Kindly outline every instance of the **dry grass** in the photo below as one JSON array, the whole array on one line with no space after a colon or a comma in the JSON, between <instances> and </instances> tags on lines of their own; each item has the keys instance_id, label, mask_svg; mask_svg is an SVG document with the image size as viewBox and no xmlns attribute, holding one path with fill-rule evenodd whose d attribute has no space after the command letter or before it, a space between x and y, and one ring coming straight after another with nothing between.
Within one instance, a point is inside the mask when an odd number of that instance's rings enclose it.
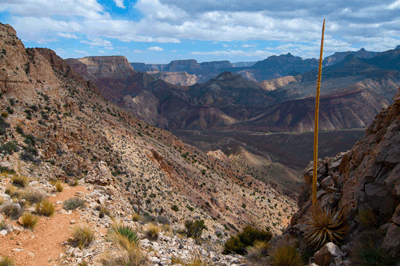
<instances>
[{"instance_id":1,"label":"dry grass","mask_svg":"<svg viewBox=\"0 0 400 266\"><path fill-rule=\"evenodd\" d=\"M35 189L28 189L24 191L23 191L20 196L23 200L24 199L31 204L35 204L41 202L45 199L45 194L39 190Z\"/></svg>"},{"instance_id":2,"label":"dry grass","mask_svg":"<svg viewBox=\"0 0 400 266\"><path fill-rule=\"evenodd\" d=\"M75 226L72 234L73 238L71 242L76 246L77 246L80 248L84 247L88 247L95 239L95 237L94 233L89 226Z\"/></svg>"},{"instance_id":3,"label":"dry grass","mask_svg":"<svg viewBox=\"0 0 400 266\"><path fill-rule=\"evenodd\" d=\"M288 246L283 246L275 250L271 257L273 266L301 266L303 265L300 254L297 251L295 246L294 245L290 245Z\"/></svg>"},{"instance_id":4,"label":"dry grass","mask_svg":"<svg viewBox=\"0 0 400 266\"><path fill-rule=\"evenodd\" d=\"M52 203L48 200L44 200L41 202L36 204L36 213L40 215L48 216L49 217L53 215L55 211L55 208L53 203Z\"/></svg>"},{"instance_id":5,"label":"dry grass","mask_svg":"<svg viewBox=\"0 0 400 266\"><path fill-rule=\"evenodd\" d=\"M7 256L1 256L0 259L0 266L14 266L15 264L13 259Z\"/></svg>"},{"instance_id":6,"label":"dry grass","mask_svg":"<svg viewBox=\"0 0 400 266\"><path fill-rule=\"evenodd\" d=\"M62 192L63 190L64 189L61 181L57 181L55 184L55 189L56 187L57 192Z\"/></svg>"},{"instance_id":7,"label":"dry grass","mask_svg":"<svg viewBox=\"0 0 400 266\"><path fill-rule=\"evenodd\" d=\"M139 214L135 213L133 214L132 215L132 221L138 221L142 218L141 217Z\"/></svg>"},{"instance_id":8,"label":"dry grass","mask_svg":"<svg viewBox=\"0 0 400 266\"><path fill-rule=\"evenodd\" d=\"M39 217L35 216L31 213L29 212L25 212L22 216L22 224L25 228L32 229L36 226L39 220Z\"/></svg>"},{"instance_id":9,"label":"dry grass","mask_svg":"<svg viewBox=\"0 0 400 266\"><path fill-rule=\"evenodd\" d=\"M329 242L333 242L337 244L339 240L341 240L347 229L344 223L343 215L341 211L334 211L328 208L322 209L319 205L311 207L306 222L306 228L305 232L304 237L305 242L314 250L318 250L324 245Z\"/></svg>"},{"instance_id":10,"label":"dry grass","mask_svg":"<svg viewBox=\"0 0 400 266\"><path fill-rule=\"evenodd\" d=\"M160 230L158 226L154 224L150 223L147 227L145 234L146 238L152 241L154 241L158 239Z\"/></svg>"},{"instance_id":11,"label":"dry grass","mask_svg":"<svg viewBox=\"0 0 400 266\"><path fill-rule=\"evenodd\" d=\"M252 260L260 260L263 258L268 256L268 253L269 245L267 242L263 241L256 241L252 247L248 248L247 253L247 257Z\"/></svg>"},{"instance_id":12,"label":"dry grass","mask_svg":"<svg viewBox=\"0 0 400 266\"><path fill-rule=\"evenodd\" d=\"M100 260L104 266L118 266L122 265L137 266L145 266L150 265L150 262L147 256L142 252L138 246L131 246L127 249L126 250L127 252L118 257L115 257L115 255L111 255L107 253L102 256L104 257Z\"/></svg>"},{"instance_id":13,"label":"dry grass","mask_svg":"<svg viewBox=\"0 0 400 266\"><path fill-rule=\"evenodd\" d=\"M0 211L1 212L12 219L16 220L21 216L22 212L22 211L21 207L17 204L10 202L7 203L2 205Z\"/></svg>"},{"instance_id":14,"label":"dry grass","mask_svg":"<svg viewBox=\"0 0 400 266\"><path fill-rule=\"evenodd\" d=\"M11 177L12 184L16 186L23 187L23 188L27 186L29 181L29 179L25 176L13 175L12 179Z\"/></svg>"},{"instance_id":15,"label":"dry grass","mask_svg":"<svg viewBox=\"0 0 400 266\"><path fill-rule=\"evenodd\" d=\"M370 208L366 208L360 211L359 210L358 216L360 225L365 228L370 228L378 226L378 220L376 215L372 209Z\"/></svg>"},{"instance_id":16,"label":"dry grass","mask_svg":"<svg viewBox=\"0 0 400 266\"><path fill-rule=\"evenodd\" d=\"M11 198L18 197L19 195L19 190L15 187L10 185L8 186L7 186L5 190L5 194L8 194Z\"/></svg>"}]
</instances>

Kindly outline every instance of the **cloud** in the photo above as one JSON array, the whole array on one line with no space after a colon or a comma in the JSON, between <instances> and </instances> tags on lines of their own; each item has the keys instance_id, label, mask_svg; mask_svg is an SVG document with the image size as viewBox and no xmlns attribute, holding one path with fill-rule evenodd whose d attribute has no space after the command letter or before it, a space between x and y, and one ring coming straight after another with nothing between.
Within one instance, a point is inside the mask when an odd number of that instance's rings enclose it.
<instances>
[{"instance_id":1,"label":"cloud","mask_svg":"<svg viewBox=\"0 0 400 266\"><path fill-rule=\"evenodd\" d=\"M221 51L201 52L196 52L198 51L191 52L191 54L196 55L204 55L223 56L235 56L254 57L267 57L272 55L274 54L269 51L261 50L251 51L233 50L230 50L226 51Z\"/></svg>"},{"instance_id":2,"label":"cloud","mask_svg":"<svg viewBox=\"0 0 400 266\"><path fill-rule=\"evenodd\" d=\"M113 0L115 3L117 7L124 9L126 9L126 7L124 5L124 0Z\"/></svg>"},{"instance_id":3,"label":"cloud","mask_svg":"<svg viewBox=\"0 0 400 266\"><path fill-rule=\"evenodd\" d=\"M140 49L136 49L133 51L130 52L137 53L144 53L147 51L138 50Z\"/></svg>"},{"instance_id":4,"label":"cloud","mask_svg":"<svg viewBox=\"0 0 400 266\"><path fill-rule=\"evenodd\" d=\"M99 53L103 53L101 54L107 53L105 51L101 50L99 50Z\"/></svg>"},{"instance_id":5,"label":"cloud","mask_svg":"<svg viewBox=\"0 0 400 266\"><path fill-rule=\"evenodd\" d=\"M147 50L154 51L164 51L164 49L160 47L156 46L152 47L147 48Z\"/></svg>"},{"instance_id":6,"label":"cloud","mask_svg":"<svg viewBox=\"0 0 400 266\"><path fill-rule=\"evenodd\" d=\"M60 49L56 49L54 50L58 56L61 56L65 54L66 53L65 50L58 48Z\"/></svg>"},{"instance_id":7,"label":"cloud","mask_svg":"<svg viewBox=\"0 0 400 266\"><path fill-rule=\"evenodd\" d=\"M79 39L75 34L67 33L57 33L58 36L69 39Z\"/></svg>"},{"instance_id":8,"label":"cloud","mask_svg":"<svg viewBox=\"0 0 400 266\"><path fill-rule=\"evenodd\" d=\"M74 50L75 53L82 54L90 54L88 52L81 50Z\"/></svg>"},{"instance_id":9,"label":"cloud","mask_svg":"<svg viewBox=\"0 0 400 266\"><path fill-rule=\"evenodd\" d=\"M170 52L174 53L177 53L177 50L173 50Z\"/></svg>"},{"instance_id":10,"label":"cloud","mask_svg":"<svg viewBox=\"0 0 400 266\"><path fill-rule=\"evenodd\" d=\"M253 45L247 44L242 45L243 49L244 48L256 47L258 45L254 44Z\"/></svg>"},{"instance_id":11,"label":"cloud","mask_svg":"<svg viewBox=\"0 0 400 266\"><path fill-rule=\"evenodd\" d=\"M106 40L104 40L98 37L92 36L87 36L87 38L89 41L84 40L79 42L82 43L87 44L93 46L105 46L106 50L107 49L112 46L111 42ZM114 48L110 48L112 49Z\"/></svg>"},{"instance_id":12,"label":"cloud","mask_svg":"<svg viewBox=\"0 0 400 266\"><path fill-rule=\"evenodd\" d=\"M223 47L226 47L224 48L229 47L231 46L223 43L223 45L222 43Z\"/></svg>"}]
</instances>

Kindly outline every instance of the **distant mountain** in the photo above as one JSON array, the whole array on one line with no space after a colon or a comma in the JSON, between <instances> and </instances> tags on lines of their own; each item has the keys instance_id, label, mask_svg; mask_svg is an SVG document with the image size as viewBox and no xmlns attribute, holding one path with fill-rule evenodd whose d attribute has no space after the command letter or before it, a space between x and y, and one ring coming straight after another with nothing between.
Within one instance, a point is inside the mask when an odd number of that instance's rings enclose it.
<instances>
[{"instance_id":1,"label":"distant mountain","mask_svg":"<svg viewBox=\"0 0 400 266\"><path fill-rule=\"evenodd\" d=\"M196 83L198 79L197 75L189 74L186 72L169 72L151 71L147 71L147 73L156 78L161 79L169 83L174 84L180 86L190 86L196 84Z\"/></svg>"},{"instance_id":2,"label":"distant mountain","mask_svg":"<svg viewBox=\"0 0 400 266\"><path fill-rule=\"evenodd\" d=\"M378 53L374 58L366 59L362 60L365 62L376 66L385 69L395 70L400 71L400 46L397 46L396 49L387 51L385 52Z\"/></svg>"},{"instance_id":3,"label":"distant mountain","mask_svg":"<svg viewBox=\"0 0 400 266\"><path fill-rule=\"evenodd\" d=\"M357 128L365 128L374 118L377 113L383 108L388 107L389 101L380 95L365 89L351 89L351 88L320 96L320 105L319 126L320 130L331 130ZM278 104L267 108L256 113L246 121L233 125L233 129L246 129L266 131L293 131L297 132L312 131L314 128L315 97L308 97L302 99L287 101Z\"/></svg>"},{"instance_id":4,"label":"distant mountain","mask_svg":"<svg viewBox=\"0 0 400 266\"><path fill-rule=\"evenodd\" d=\"M256 61L252 61L250 62L236 62L232 64L235 67L248 67L252 66L256 63L258 62Z\"/></svg>"},{"instance_id":5,"label":"distant mountain","mask_svg":"<svg viewBox=\"0 0 400 266\"><path fill-rule=\"evenodd\" d=\"M367 59L372 58L378 54L378 52L373 52L367 51L363 48L362 48L358 51L353 51L341 52L337 52L330 56L326 57L323 61L323 67L333 65L340 62L345 59L345 57L349 55L353 55L357 58L363 59Z\"/></svg>"}]
</instances>

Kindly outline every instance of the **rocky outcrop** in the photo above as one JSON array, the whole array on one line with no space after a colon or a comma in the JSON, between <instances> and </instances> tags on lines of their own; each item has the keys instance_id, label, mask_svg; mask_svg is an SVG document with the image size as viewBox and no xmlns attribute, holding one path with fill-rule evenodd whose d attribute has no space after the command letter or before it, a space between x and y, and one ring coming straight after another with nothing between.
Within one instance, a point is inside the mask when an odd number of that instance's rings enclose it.
<instances>
[{"instance_id":1,"label":"rocky outcrop","mask_svg":"<svg viewBox=\"0 0 400 266\"><path fill-rule=\"evenodd\" d=\"M364 231L379 227L384 237L374 239L376 245L392 256L398 258L400 254L400 234L399 225L400 195L399 191L400 183L400 91L394 98L394 103L379 113L368 127L365 134L352 149L333 158L327 158L318 162L318 187L317 196L319 205L340 209L345 217L348 228L346 240L351 248L354 243ZM311 163L304 173L304 184L299 200L300 211L292 218L291 224L284 235L291 235L301 239L303 232L306 215L311 203L312 164ZM349 248L344 246L341 251Z\"/></svg>"},{"instance_id":2,"label":"rocky outcrop","mask_svg":"<svg viewBox=\"0 0 400 266\"><path fill-rule=\"evenodd\" d=\"M107 163L103 161L100 161L87 175L85 178L85 182L104 186L110 185L113 183L114 179L111 174L111 172L107 165Z\"/></svg>"},{"instance_id":3,"label":"rocky outcrop","mask_svg":"<svg viewBox=\"0 0 400 266\"><path fill-rule=\"evenodd\" d=\"M146 72L156 78L161 79L169 83L174 84L180 86L190 86L196 84L197 80L198 79L196 75L191 75L185 72L167 72L151 71Z\"/></svg>"}]
</instances>

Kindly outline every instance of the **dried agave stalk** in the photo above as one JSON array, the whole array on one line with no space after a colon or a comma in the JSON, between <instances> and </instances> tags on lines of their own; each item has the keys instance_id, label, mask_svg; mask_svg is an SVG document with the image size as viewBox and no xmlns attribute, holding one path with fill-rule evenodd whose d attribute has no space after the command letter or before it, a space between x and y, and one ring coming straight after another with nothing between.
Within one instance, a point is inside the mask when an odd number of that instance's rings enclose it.
<instances>
[{"instance_id":1,"label":"dried agave stalk","mask_svg":"<svg viewBox=\"0 0 400 266\"><path fill-rule=\"evenodd\" d=\"M342 211L338 210L332 210L328 207L323 209L317 205L316 206L312 206L309 215L306 219L306 228L304 236L305 241L312 249L317 250L321 248L324 245L329 242L333 242L337 244L342 238L346 234L347 228L344 220Z\"/></svg>"},{"instance_id":2,"label":"dried agave stalk","mask_svg":"<svg viewBox=\"0 0 400 266\"><path fill-rule=\"evenodd\" d=\"M313 176L312 197L313 205L316 205L317 199L316 192L317 194L317 172L318 150L318 132L319 110L319 106L320 88L321 78L322 68L323 46L324 39L325 19L324 19L322 31L321 44L320 52L319 67L318 77L317 88L316 96L315 117L314 139L314 155Z\"/></svg>"}]
</instances>

